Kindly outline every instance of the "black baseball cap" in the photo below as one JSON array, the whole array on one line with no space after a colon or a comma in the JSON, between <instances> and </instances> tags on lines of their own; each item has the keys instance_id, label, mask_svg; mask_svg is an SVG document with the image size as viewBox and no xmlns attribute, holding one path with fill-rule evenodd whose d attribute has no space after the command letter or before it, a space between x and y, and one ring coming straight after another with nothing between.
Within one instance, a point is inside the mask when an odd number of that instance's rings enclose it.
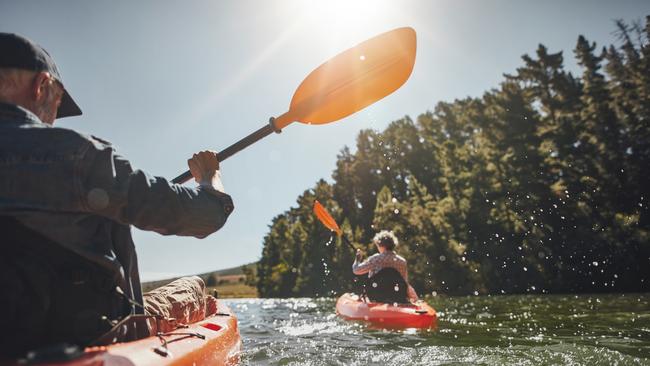
<instances>
[{"instance_id":1,"label":"black baseball cap","mask_svg":"<svg viewBox=\"0 0 650 366\"><path fill-rule=\"evenodd\" d=\"M21 69L38 72L43 71L49 72L63 87L64 91L60 105L58 109L56 118L81 115L82 111L63 86L63 82L57 67L54 61L47 51L40 46L28 39L16 34L0 32L0 68L10 68Z\"/></svg>"}]
</instances>

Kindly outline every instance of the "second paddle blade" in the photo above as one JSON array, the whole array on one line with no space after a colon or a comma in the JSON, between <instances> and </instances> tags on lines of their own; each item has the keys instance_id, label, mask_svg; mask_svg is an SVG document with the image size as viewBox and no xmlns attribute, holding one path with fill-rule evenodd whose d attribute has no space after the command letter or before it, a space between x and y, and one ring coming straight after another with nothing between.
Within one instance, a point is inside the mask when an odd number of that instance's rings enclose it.
<instances>
[{"instance_id":1,"label":"second paddle blade","mask_svg":"<svg viewBox=\"0 0 650 366\"><path fill-rule=\"evenodd\" d=\"M336 222L329 213L320 203L317 199L313 206L313 210L318 219L328 228L333 231L335 231L339 235L341 235L341 230Z\"/></svg>"}]
</instances>

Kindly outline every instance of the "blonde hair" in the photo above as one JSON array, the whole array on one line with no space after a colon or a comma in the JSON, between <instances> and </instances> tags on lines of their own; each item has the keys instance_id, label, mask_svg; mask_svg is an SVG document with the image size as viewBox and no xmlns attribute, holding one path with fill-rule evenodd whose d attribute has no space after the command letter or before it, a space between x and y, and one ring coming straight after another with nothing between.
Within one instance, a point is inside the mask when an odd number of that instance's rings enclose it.
<instances>
[{"instance_id":1,"label":"blonde hair","mask_svg":"<svg viewBox=\"0 0 650 366\"><path fill-rule=\"evenodd\" d=\"M399 243L398 239L392 231L382 230L374 236L373 241L376 245L382 246L389 250L393 250Z\"/></svg>"}]
</instances>

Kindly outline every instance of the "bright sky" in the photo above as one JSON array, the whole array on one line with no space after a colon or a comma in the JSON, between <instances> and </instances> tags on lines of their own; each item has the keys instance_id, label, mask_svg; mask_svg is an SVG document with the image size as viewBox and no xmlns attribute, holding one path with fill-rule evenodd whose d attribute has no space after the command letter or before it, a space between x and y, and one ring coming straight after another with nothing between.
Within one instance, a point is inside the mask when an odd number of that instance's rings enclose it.
<instances>
[{"instance_id":1,"label":"bright sky","mask_svg":"<svg viewBox=\"0 0 650 366\"><path fill-rule=\"evenodd\" d=\"M345 145L353 147L358 130L365 128L381 130L390 122L406 115L413 117L433 108L437 102L479 95L503 81L502 73L511 73L521 64L520 55L533 52L541 42L554 52L562 49L569 67L575 68L572 51L580 33L600 45L613 43L614 19L641 20L650 13L650 0L617 0L530 1L478 0L318 0L219 0L144 0L132 1L42 0L18 1L0 0L0 31L19 33L41 44L56 58L67 88L84 111L84 116L59 120L57 125L96 135L112 142L137 168L171 179L186 169L186 159L200 149L221 150L267 123L269 118L285 112L296 88L309 72L334 55L377 34L405 25L415 29L418 36L418 54L413 74L402 88L374 105L339 122L320 126L291 124L281 134L268 137L222 163L223 183L237 206L224 228L205 239L170 237L134 230L143 280L224 269L258 260L271 219L295 204L296 197L322 177L330 181L337 154Z\"/></svg>"}]
</instances>

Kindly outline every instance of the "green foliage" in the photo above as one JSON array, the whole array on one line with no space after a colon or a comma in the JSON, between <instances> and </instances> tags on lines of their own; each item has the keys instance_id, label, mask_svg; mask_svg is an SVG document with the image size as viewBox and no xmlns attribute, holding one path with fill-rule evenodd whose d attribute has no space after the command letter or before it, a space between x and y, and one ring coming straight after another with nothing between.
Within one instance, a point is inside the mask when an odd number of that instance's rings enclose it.
<instances>
[{"instance_id":1,"label":"green foliage","mask_svg":"<svg viewBox=\"0 0 650 366\"><path fill-rule=\"evenodd\" d=\"M578 78L563 69L563 52L551 53L541 44L533 56L523 55L523 64L499 86L480 97L438 104L433 111L422 114L414 121L407 117L391 123L383 132L364 130L359 133L354 151L345 146L339 155L331 184L322 180L298 197L297 205L273 219L257 269L257 287L262 297L325 296L351 290L353 252L316 220L310 209L317 198L332 214L348 238L358 247L372 253L371 237L381 229L392 229L401 240L397 252L409 261L409 280L420 293L443 292L452 294L485 293L649 291L650 279L647 264L650 259L650 173L650 68L650 17L644 30L618 22L621 45L601 49L580 35L574 53L583 73Z\"/></svg>"},{"instance_id":2,"label":"green foliage","mask_svg":"<svg viewBox=\"0 0 650 366\"><path fill-rule=\"evenodd\" d=\"M245 265L241 267L241 270L244 276L242 281L246 284L244 285L255 287L257 283L257 276L254 268L247 266L249 265Z\"/></svg>"}]
</instances>

